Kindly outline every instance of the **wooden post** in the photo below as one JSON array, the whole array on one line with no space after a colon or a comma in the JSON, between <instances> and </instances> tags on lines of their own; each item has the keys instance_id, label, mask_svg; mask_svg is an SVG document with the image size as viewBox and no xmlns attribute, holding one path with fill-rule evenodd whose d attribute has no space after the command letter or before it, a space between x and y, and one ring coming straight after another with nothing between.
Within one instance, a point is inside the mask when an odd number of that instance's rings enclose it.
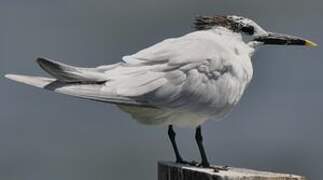
<instances>
[{"instance_id":1,"label":"wooden post","mask_svg":"<svg viewBox=\"0 0 323 180\"><path fill-rule=\"evenodd\" d=\"M215 172L213 168L202 168L178 164L171 162L158 162L158 180L305 180L305 177L289 174L276 173L270 172L259 171L247 169L239 168L228 167L228 170L224 171Z\"/></svg>"}]
</instances>

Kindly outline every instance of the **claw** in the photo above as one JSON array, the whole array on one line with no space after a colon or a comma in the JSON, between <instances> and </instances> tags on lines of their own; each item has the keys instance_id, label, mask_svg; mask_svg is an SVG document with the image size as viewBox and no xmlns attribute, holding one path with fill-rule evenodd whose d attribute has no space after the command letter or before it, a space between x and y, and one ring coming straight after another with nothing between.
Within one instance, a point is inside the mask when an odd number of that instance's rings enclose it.
<instances>
[{"instance_id":1,"label":"claw","mask_svg":"<svg viewBox=\"0 0 323 180\"><path fill-rule=\"evenodd\" d=\"M182 160L177 160L176 163L187 165L193 166L197 166L199 164L197 162L193 161L190 162Z\"/></svg>"},{"instance_id":2,"label":"claw","mask_svg":"<svg viewBox=\"0 0 323 180\"><path fill-rule=\"evenodd\" d=\"M226 166L210 166L210 169L211 167L214 171L215 172L224 171L228 171L229 170L229 166L225 165Z\"/></svg>"},{"instance_id":3,"label":"claw","mask_svg":"<svg viewBox=\"0 0 323 180\"><path fill-rule=\"evenodd\" d=\"M199 163L195 165L198 167L205 168L210 168L212 167L208 164Z\"/></svg>"}]
</instances>

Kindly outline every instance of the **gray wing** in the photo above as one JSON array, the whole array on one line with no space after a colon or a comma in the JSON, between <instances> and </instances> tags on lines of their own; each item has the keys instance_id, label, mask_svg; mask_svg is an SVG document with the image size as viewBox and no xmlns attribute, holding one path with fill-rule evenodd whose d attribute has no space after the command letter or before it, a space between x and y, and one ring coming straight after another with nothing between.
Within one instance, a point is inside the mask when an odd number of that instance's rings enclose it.
<instances>
[{"instance_id":1,"label":"gray wing","mask_svg":"<svg viewBox=\"0 0 323 180\"><path fill-rule=\"evenodd\" d=\"M167 63L170 65L178 65L199 62L203 61L205 59L212 59L216 58L225 54L227 50L220 44L216 41L212 40L209 36L215 36L209 32L194 32L178 38L167 39L148 48L142 50L135 54L128 56L123 57L123 60L129 64L158 64Z\"/></svg>"},{"instance_id":2,"label":"gray wing","mask_svg":"<svg viewBox=\"0 0 323 180\"><path fill-rule=\"evenodd\" d=\"M147 73L142 75L144 77L156 77L160 83L155 86L148 83L140 87L143 88L142 93L134 94L131 93L135 88L124 89L117 94L121 95L134 97L148 102L153 105L171 108L177 108L190 109L201 108L201 105L214 106L224 106L227 101L226 97L220 97L226 89L223 88L235 86L235 82L231 81L232 74L230 72L232 64L230 60L234 57L227 57L225 50L218 44L210 40L204 36L189 35L175 39L169 39L141 51L133 55L124 57L123 59L129 67L136 67L147 68ZM130 81L136 81L137 75L126 80ZM154 79L153 83L157 82Z\"/></svg>"},{"instance_id":3,"label":"gray wing","mask_svg":"<svg viewBox=\"0 0 323 180\"><path fill-rule=\"evenodd\" d=\"M222 90L219 88L229 82L226 77L230 68L228 58L224 57L225 51L219 44L208 39L210 34L203 34L193 33L179 38L166 40L132 55L123 58L124 62L106 66L102 66L95 68L80 68L67 65L54 61L39 58L38 62L44 70L54 77L54 79L50 78L36 77L17 75L7 75L8 78L13 80L60 93L83 98L119 104L123 104L143 106L162 106L166 107L175 106L188 106L194 102L220 102L221 100L215 92Z\"/></svg>"}]
</instances>

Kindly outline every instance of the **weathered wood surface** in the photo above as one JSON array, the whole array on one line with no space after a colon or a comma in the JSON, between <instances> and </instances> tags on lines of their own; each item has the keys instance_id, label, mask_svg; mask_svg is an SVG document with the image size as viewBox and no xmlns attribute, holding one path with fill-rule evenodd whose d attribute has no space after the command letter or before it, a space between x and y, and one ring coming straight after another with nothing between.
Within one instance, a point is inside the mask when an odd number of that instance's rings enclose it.
<instances>
[{"instance_id":1,"label":"weathered wood surface","mask_svg":"<svg viewBox=\"0 0 323 180\"><path fill-rule=\"evenodd\" d=\"M228 170L224 171L220 171L216 172L211 168L202 168L190 166L182 165L171 162L158 162L158 180L305 180L306 178L301 176L289 174L276 173L270 172L259 171L247 169L240 168L228 167Z\"/></svg>"}]
</instances>

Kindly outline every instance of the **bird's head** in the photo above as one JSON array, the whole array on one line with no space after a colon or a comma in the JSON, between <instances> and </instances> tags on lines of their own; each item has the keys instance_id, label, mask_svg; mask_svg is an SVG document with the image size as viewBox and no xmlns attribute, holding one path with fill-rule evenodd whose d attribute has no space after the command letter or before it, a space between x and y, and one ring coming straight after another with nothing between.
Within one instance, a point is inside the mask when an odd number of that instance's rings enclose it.
<instances>
[{"instance_id":1,"label":"bird's head","mask_svg":"<svg viewBox=\"0 0 323 180\"><path fill-rule=\"evenodd\" d=\"M247 44L256 46L259 45L291 45L312 46L310 47L318 46L314 42L298 37L277 33L269 32L265 30L260 26L252 20L244 17L238 16L197 16L195 22L195 28L198 30L204 30L216 28L224 28L235 33L239 33L242 35L243 39Z\"/></svg>"}]
</instances>

